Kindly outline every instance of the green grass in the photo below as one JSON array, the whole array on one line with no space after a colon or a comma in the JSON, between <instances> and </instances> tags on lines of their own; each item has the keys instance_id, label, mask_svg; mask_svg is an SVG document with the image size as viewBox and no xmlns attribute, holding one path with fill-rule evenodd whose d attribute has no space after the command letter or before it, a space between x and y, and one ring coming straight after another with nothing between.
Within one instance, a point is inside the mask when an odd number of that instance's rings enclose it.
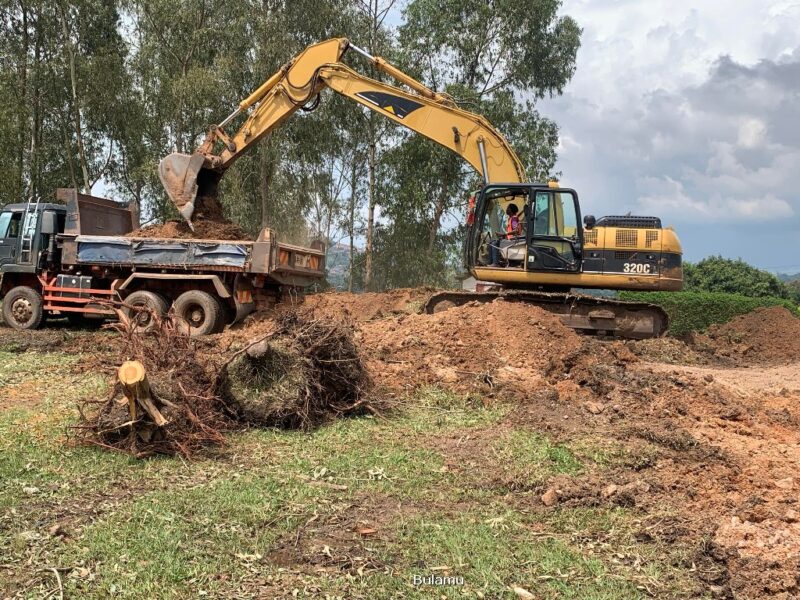
<instances>
[{"instance_id":1,"label":"green grass","mask_svg":"<svg viewBox=\"0 0 800 600\"><path fill-rule=\"evenodd\" d=\"M667 312L669 319L668 334L677 336L693 332L704 332L710 325L726 323L735 317L752 311L759 307L782 306L796 316L800 316L799 307L790 300L770 297L749 297L736 294L713 292L641 292L625 291L618 294L621 300L652 303L662 307Z\"/></svg>"},{"instance_id":2,"label":"green grass","mask_svg":"<svg viewBox=\"0 0 800 600\"><path fill-rule=\"evenodd\" d=\"M514 430L505 442L505 450L509 452L514 463L520 468L524 469L536 466L548 472L547 474L556 473L565 473L574 474L580 470L581 464L570 449L563 445L552 444L549 439L534 431L522 430Z\"/></svg>"},{"instance_id":3,"label":"green grass","mask_svg":"<svg viewBox=\"0 0 800 600\"><path fill-rule=\"evenodd\" d=\"M80 580L71 581L71 591L83 598L104 598L111 594L124 598L148 598L195 597L200 594L223 595L224 588L239 587L248 576L248 564L260 563L278 536L295 528L310 517L324 491L296 482L246 475L235 478L224 478L189 489L166 490L142 495L105 519L88 527L81 536L81 543L72 547L65 557L69 563L87 564L102 575L100 586ZM224 579L218 577L226 572L231 576Z\"/></svg>"},{"instance_id":4,"label":"green grass","mask_svg":"<svg viewBox=\"0 0 800 600\"><path fill-rule=\"evenodd\" d=\"M382 574L370 576L360 583L360 589L371 590L380 598L397 597L420 599L436 597L449 598L475 597L479 593L488 598L516 598L511 588L518 586L542 598L621 599L642 597L634 583L617 579L607 569L602 560L585 556L562 540L547 536L536 536L517 513L508 510L497 513L483 509L456 516L445 513L419 515L397 524L397 536L385 550L387 558L403 566L388 577ZM463 578L463 584L439 587L412 584L414 575L425 577L436 575Z\"/></svg>"},{"instance_id":5,"label":"green grass","mask_svg":"<svg viewBox=\"0 0 800 600\"><path fill-rule=\"evenodd\" d=\"M43 598L55 586L52 574L36 569L52 566L72 569L63 573L67 597L111 598L273 597L297 589L296 597L403 598L461 597L516 598L509 586L518 585L543 598L639 598L641 576L667 590L677 578L668 550L660 546L641 548L633 537L637 516L628 510L565 508L528 510L538 493L529 491L557 474L579 476L586 471L623 465L629 456L621 448L598 446L596 441L556 443L540 432L507 424L509 405L484 405L481 399L429 387L409 396L400 410L385 419L370 417L340 420L311 433L255 429L229 435L228 447L206 453L191 462L166 457L141 461L91 447L75 447L64 434L76 421L75 400L106 396L105 378L76 368L78 358L58 353L0 353L0 394L24 388L34 396L0 414L0 560L0 592ZM437 588L411 585L413 575L462 575L464 586ZM618 560L616 553L644 556L645 572ZM374 523L378 534L365 538L355 532L356 523ZM289 549L290 565L275 560L276 552ZM49 533L54 524L61 524L65 537Z\"/></svg>"},{"instance_id":6,"label":"green grass","mask_svg":"<svg viewBox=\"0 0 800 600\"><path fill-rule=\"evenodd\" d=\"M460 428L484 426L500 422L510 410L510 406L495 403L485 405L479 396L472 394L459 394L436 387L423 387L405 400L406 409L398 416L398 422L415 433L440 433Z\"/></svg>"},{"instance_id":7,"label":"green grass","mask_svg":"<svg viewBox=\"0 0 800 600\"><path fill-rule=\"evenodd\" d=\"M19 353L0 351L0 386L6 386L18 384L28 381L40 381L44 383L52 378L49 384L56 385L62 383L56 378L52 375L60 376L66 374L66 368L77 363L79 356L56 353L43 354L35 353Z\"/></svg>"}]
</instances>

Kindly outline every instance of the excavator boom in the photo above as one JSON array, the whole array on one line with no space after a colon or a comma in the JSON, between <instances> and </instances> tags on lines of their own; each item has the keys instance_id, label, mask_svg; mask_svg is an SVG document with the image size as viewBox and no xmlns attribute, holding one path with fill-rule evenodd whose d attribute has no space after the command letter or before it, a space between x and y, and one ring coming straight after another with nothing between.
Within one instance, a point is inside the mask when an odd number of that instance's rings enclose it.
<instances>
[{"instance_id":1,"label":"excavator boom","mask_svg":"<svg viewBox=\"0 0 800 600\"><path fill-rule=\"evenodd\" d=\"M381 58L372 56L343 38L336 38L310 46L284 66L242 102L232 114L221 123L210 128L203 143L192 155L173 153L162 160L159 166L159 176L166 191L180 213L189 224L195 214L214 213L219 210L216 198L218 181L235 160L325 89L330 89L448 148L465 159L482 175L485 181L524 182L525 174L521 161L502 135L483 117L461 109L448 96L433 91ZM362 75L340 61L349 47L368 59L374 66L411 90L407 91ZM240 114L253 108L244 123L232 137L227 135L223 128Z\"/></svg>"}]
</instances>

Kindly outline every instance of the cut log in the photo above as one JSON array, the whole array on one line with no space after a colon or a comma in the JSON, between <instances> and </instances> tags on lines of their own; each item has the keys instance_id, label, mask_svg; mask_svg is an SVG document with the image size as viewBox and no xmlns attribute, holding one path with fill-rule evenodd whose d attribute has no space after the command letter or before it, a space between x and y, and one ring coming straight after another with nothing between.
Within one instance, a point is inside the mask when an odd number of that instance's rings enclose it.
<instances>
[{"instance_id":1,"label":"cut log","mask_svg":"<svg viewBox=\"0 0 800 600\"><path fill-rule=\"evenodd\" d=\"M156 426L163 427L168 421L160 412L154 402L144 366L138 361L127 361L121 365L118 371L118 378L128 401L131 420L135 420L137 411L136 406L140 406L152 419Z\"/></svg>"}]
</instances>

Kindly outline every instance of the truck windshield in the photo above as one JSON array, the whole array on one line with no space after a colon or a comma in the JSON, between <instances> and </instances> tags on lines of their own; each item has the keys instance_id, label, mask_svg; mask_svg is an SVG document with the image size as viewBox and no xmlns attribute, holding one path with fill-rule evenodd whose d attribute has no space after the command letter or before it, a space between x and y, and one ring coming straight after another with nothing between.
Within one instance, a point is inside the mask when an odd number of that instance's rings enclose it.
<instances>
[{"instance_id":1,"label":"truck windshield","mask_svg":"<svg viewBox=\"0 0 800 600\"><path fill-rule=\"evenodd\" d=\"M18 237L21 218L21 213L5 212L0 213L0 238L14 238Z\"/></svg>"},{"instance_id":2,"label":"truck windshield","mask_svg":"<svg viewBox=\"0 0 800 600\"><path fill-rule=\"evenodd\" d=\"M9 228L9 224L11 219L11 212L4 212L0 214L0 238L4 238L8 237L7 234Z\"/></svg>"}]
</instances>

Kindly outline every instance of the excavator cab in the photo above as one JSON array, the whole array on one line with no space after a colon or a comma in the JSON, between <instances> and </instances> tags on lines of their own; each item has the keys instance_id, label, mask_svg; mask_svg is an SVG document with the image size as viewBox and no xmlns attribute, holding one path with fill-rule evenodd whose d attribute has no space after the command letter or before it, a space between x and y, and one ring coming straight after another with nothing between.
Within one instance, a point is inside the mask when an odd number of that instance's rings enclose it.
<instances>
[{"instance_id":1,"label":"excavator cab","mask_svg":"<svg viewBox=\"0 0 800 600\"><path fill-rule=\"evenodd\" d=\"M499 268L521 271L552 271L564 273L580 272L583 241L583 229L580 223L580 209L576 192L572 190L542 185L515 184L511 185L491 185L484 188L477 196L473 215L468 225L467 252L466 261L469 266L492 267L492 255L499 255ZM513 204L518 208L522 225L522 235L513 236L507 233L507 208ZM492 244L499 252L492 252Z\"/></svg>"}]
</instances>

